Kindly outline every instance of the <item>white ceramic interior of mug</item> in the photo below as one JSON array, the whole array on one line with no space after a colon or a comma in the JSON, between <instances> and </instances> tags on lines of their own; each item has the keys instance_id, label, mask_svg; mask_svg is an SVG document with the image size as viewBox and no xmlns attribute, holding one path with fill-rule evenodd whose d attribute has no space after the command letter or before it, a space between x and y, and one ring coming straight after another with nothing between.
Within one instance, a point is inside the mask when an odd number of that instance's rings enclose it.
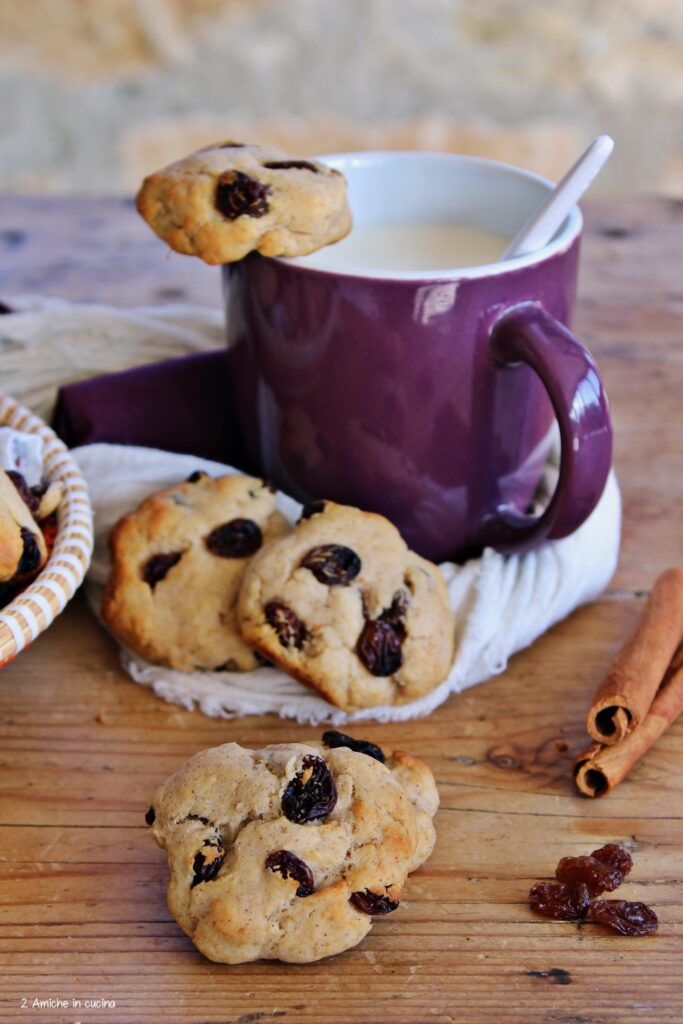
<instances>
[{"instance_id":1,"label":"white ceramic interior of mug","mask_svg":"<svg viewBox=\"0 0 683 1024\"><path fill-rule=\"evenodd\" d=\"M325 155L317 158L340 171L347 178L349 201L355 225L398 223L450 222L500 233L510 240L554 186L552 182L527 170L484 158L436 152L371 151ZM382 269L349 266L329 268L325 266L324 250L285 261L307 269L347 276L405 280L424 280L486 277L533 265L567 249L582 230L582 214L575 205L549 244L536 252L509 260L469 267L446 267L426 270Z\"/></svg>"}]
</instances>

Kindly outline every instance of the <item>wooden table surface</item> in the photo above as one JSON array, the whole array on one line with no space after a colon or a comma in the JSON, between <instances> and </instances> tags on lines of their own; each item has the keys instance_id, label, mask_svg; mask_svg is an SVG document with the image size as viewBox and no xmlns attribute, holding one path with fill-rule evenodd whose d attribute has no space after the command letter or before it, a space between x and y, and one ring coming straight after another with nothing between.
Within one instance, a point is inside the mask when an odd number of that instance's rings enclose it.
<instances>
[{"instance_id":1,"label":"wooden table surface","mask_svg":"<svg viewBox=\"0 0 683 1024\"><path fill-rule=\"evenodd\" d=\"M399 914L379 921L357 949L306 967L267 962L230 967L207 962L175 925L165 906L165 856L148 837L142 818L157 784L197 750L231 740L250 745L308 738L320 732L267 717L219 721L166 704L122 674L114 647L77 598L53 627L3 672L0 684L0 1021L241 1024L279 1019L292 1024L344 1022L594 1024L683 1020L683 719L674 725L623 785L607 799L591 802L576 795L569 775L572 758L586 742L582 723L591 694L636 616L657 572L683 559L682 505L683 499L683 203L654 198L590 203L576 329L598 358L611 398L616 437L616 465L625 500L621 567L605 596L555 627L496 679L452 699L425 721L355 729L356 734L418 753L434 768L441 795L436 849L428 863L409 880ZM0 202L0 299L25 290L126 305L181 300L219 304L218 272L167 251L137 219L129 201L114 199L5 199ZM546 922L530 914L525 897L534 879L551 876L559 856L584 852L611 840L626 842L635 853L634 875L619 895L652 903L661 919L655 938L624 940L595 927ZM67 1000L69 1008L33 1008L33 1000ZM109 1001L103 1008L85 1009L86 999Z\"/></svg>"}]
</instances>

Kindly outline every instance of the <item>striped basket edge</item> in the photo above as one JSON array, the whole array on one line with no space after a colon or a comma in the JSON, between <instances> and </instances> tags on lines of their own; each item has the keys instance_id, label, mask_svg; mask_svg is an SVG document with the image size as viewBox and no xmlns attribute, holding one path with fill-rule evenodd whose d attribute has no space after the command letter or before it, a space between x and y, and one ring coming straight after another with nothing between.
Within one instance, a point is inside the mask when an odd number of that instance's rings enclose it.
<instances>
[{"instance_id":1,"label":"striped basket edge","mask_svg":"<svg viewBox=\"0 0 683 1024\"><path fill-rule=\"evenodd\" d=\"M64 444L38 416L8 396L0 396L0 425L24 432L38 434L44 441L44 473L51 480L57 480L62 484L63 494L57 515L57 530L53 548L46 564L40 574L8 604L0 609L0 667L13 658L47 628L62 611L81 583L89 566L93 549L93 516L86 485L75 461Z\"/></svg>"}]
</instances>

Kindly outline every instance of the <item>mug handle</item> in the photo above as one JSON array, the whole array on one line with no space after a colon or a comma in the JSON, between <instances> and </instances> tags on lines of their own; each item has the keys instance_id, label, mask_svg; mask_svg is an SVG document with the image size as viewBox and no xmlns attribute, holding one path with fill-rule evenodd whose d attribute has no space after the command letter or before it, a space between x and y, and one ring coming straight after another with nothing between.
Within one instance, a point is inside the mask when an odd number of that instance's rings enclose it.
<instances>
[{"instance_id":1,"label":"mug handle","mask_svg":"<svg viewBox=\"0 0 683 1024\"><path fill-rule=\"evenodd\" d=\"M559 425L561 440L559 479L553 496L544 512L538 517L523 514L510 506L502 506L493 513L484 526L488 544L502 551L523 549L545 541L563 538L575 531L592 512L601 496L610 470L612 455L612 432L608 401L596 364L591 355L567 328L535 302L524 302L509 308L494 322L489 339L491 355L501 367L523 363L532 368L540 378L549 396Z\"/></svg>"}]
</instances>

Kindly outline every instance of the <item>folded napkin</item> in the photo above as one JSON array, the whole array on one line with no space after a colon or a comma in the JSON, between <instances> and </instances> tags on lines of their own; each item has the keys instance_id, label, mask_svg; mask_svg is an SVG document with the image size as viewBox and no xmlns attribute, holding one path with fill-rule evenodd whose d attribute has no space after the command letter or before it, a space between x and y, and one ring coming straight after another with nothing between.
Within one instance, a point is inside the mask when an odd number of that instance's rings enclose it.
<instances>
[{"instance_id":1,"label":"folded napkin","mask_svg":"<svg viewBox=\"0 0 683 1024\"><path fill-rule=\"evenodd\" d=\"M228 353L226 348L162 361L66 385L59 390L52 426L58 435L69 446L102 442L140 445L181 453L190 453L210 459L224 459L245 470L250 466L233 405L228 394Z\"/></svg>"},{"instance_id":2,"label":"folded napkin","mask_svg":"<svg viewBox=\"0 0 683 1024\"><path fill-rule=\"evenodd\" d=\"M227 717L271 712L301 722L342 724L366 720L400 721L428 714L451 695L503 671L511 655L526 646L579 605L595 598L605 588L616 567L619 544L621 508L618 486L612 472L598 506L581 528L569 537L524 554L505 557L491 550L461 567L448 562L441 565L457 624L456 656L447 679L431 693L409 704L343 712L277 669L266 666L247 673L215 672L184 673L151 664L124 648L121 652L122 665L134 681L151 687L161 697L190 709L198 707L207 715ZM136 447L96 444L72 451L88 484L95 515L95 552L85 589L93 611L98 615L109 564L107 537L115 521L152 492L180 481L199 468L213 475L235 472L232 467L190 456ZM298 518L302 506L291 498L279 492L277 506L292 523ZM557 473L557 454L546 470L543 485L548 494L554 489Z\"/></svg>"}]
</instances>

